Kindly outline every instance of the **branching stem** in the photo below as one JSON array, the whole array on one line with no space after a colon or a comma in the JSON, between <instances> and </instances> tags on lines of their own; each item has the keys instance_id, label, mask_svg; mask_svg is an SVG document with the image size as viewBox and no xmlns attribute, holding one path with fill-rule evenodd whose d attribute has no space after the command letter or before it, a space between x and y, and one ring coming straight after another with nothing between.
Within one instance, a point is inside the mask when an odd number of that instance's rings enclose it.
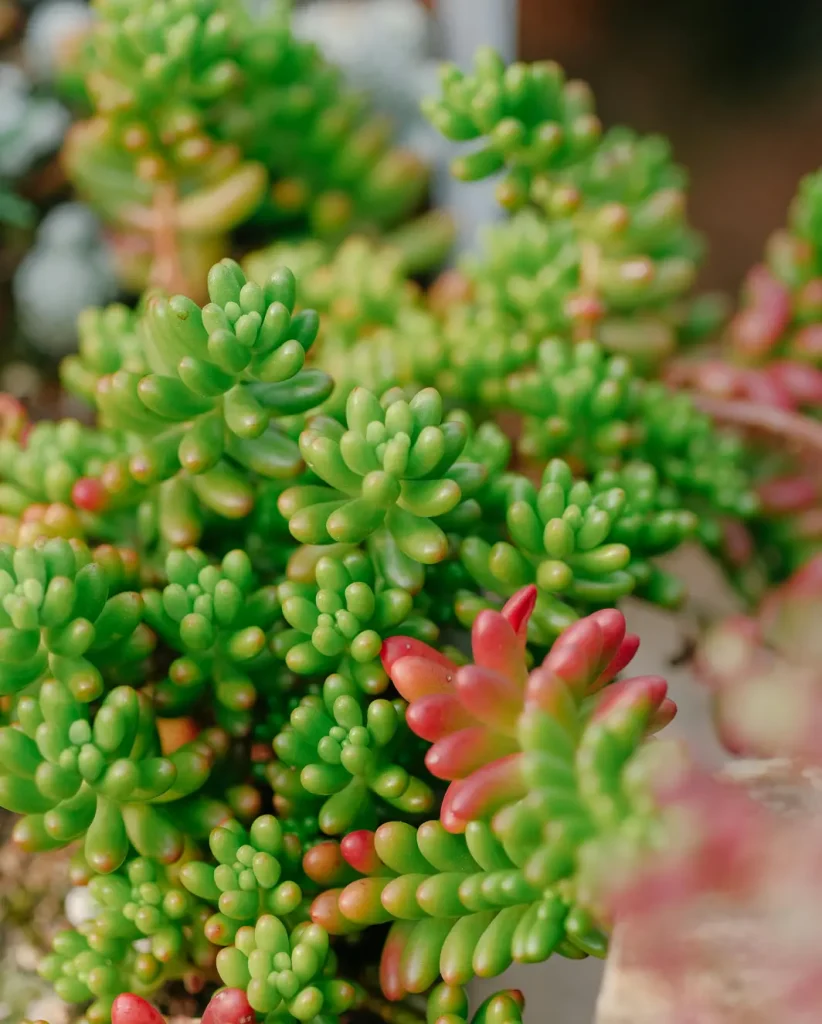
<instances>
[{"instance_id":1,"label":"branching stem","mask_svg":"<svg viewBox=\"0 0 822 1024\"><path fill-rule=\"evenodd\" d=\"M768 405L750 401L726 399L708 395L692 394L693 399L697 407L719 421L770 434L778 435L801 446L822 454L822 423L800 414Z\"/></svg>"},{"instance_id":2,"label":"branching stem","mask_svg":"<svg viewBox=\"0 0 822 1024\"><path fill-rule=\"evenodd\" d=\"M151 282L171 294L179 294L188 295L188 284L182 263L175 213L177 197L175 186L171 183L160 183L155 190L152 224L153 258L151 273Z\"/></svg>"}]
</instances>

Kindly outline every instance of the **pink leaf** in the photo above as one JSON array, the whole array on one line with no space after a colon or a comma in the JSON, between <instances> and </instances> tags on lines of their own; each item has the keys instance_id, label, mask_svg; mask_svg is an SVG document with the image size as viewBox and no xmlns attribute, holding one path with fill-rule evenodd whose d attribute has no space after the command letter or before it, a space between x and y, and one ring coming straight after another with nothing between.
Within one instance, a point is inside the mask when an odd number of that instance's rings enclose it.
<instances>
[{"instance_id":1,"label":"pink leaf","mask_svg":"<svg viewBox=\"0 0 822 1024\"><path fill-rule=\"evenodd\" d=\"M464 778L495 759L514 752L517 748L516 741L494 733L483 725L459 731L441 739L430 748L425 759L426 767L435 777L450 780Z\"/></svg>"},{"instance_id":2,"label":"pink leaf","mask_svg":"<svg viewBox=\"0 0 822 1024\"><path fill-rule=\"evenodd\" d=\"M475 663L503 674L524 687L527 676L523 646L511 623L501 613L483 609L476 619L472 631L472 648Z\"/></svg>"},{"instance_id":3,"label":"pink leaf","mask_svg":"<svg viewBox=\"0 0 822 1024\"><path fill-rule=\"evenodd\" d=\"M546 712L563 725L571 729L576 719L576 703L565 680L554 673L545 664L532 672L529 679L525 709L537 707Z\"/></svg>"},{"instance_id":4,"label":"pink leaf","mask_svg":"<svg viewBox=\"0 0 822 1024\"><path fill-rule=\"evenodd\" d=\"M382 863L375 849L374 832L367 830L359 830L350 833L343 838L340 845L341 853L346 862L363 875L370 875L379 873L382 868Z\"/></svg>"},{"instance_id":5,"label":"pink leaf","mask_svg":"<svg viewBox=\"0 0 822 1024\"><path fill-rule=\"evenodd\" d=\"M630 707L643 706L649 709L651 721L656 711L660 708L667 697L667 682L660 676L642 676L623 680L614 683L602 692L593 717L598 720L618 707ZM670 713L671 706L675 714L676 706L670 701L665 713Z\"/></svg>"},{"instance_id":6,"label":"pink leaf","mask_svg":"<svg viewBox=\"0 0 822 1024\"><path fill-rule=\"evenodd\" d=\"M522 709L522 692L509 677L478 665L468 665L459 669L456 676L456 689L460 700L465 708L485 725L512 736L516 733L517 720Z\"/></svg>"},{"instance_id":7,"label":"pink leaf","mask_svg":"<svg viewBox=\"0 0 822 1024\"><path fill-rule=\"evenodd\" d=\"M813 506L818 498L818 484L805 475L774 478L761 483L756 490L766 511L772 513L789 513Z\"/></svg>"},{"instance_id":8,"label":"pink leaf","mask_svg":"<svg viewBox=\"0 0 822 1024\"><path fill-rule=\"evenodd\" d=\"M411 657L425 660L444 667L454 669L453 663L443 654L426 644L413 638L404 636L394 636L383 641L380 655L383 666L390 677L394 665L399 659Z\"/></svg>"},{"instance_id":9,"label":"pink leaf","mask_svg":"<svg viewBox=\"0 0 822 1024\"><path fill-rule=\"evenodd\" d=\"M771 364L768 368L769 375L780 383L790 394L797 405L802 406L817 406L822 405L822 370L810 365L789 360L780 360Z\"/></svg>"},{"instance_id":10,"label":"pink leaf","mask_svg":"<svg viewBox=\"0 0 822 1024\"><path fill-rule=\"evenodd\" d=\"M218 991L211 999L202 1016L202 1024L253 1024L256 1020L256 1014L249 1004L245 991L237 988Z\"/></svg>"},{"instance_id":11,"label":"pink leaf","mask_svg":"<svg viewBox=\"0 0 822 1024\"><path fill-rule=\"evenodd\" d=\"M408 656L400 658L394 662L389 673L392 681L402 697L411 702L433 694L452 693L456 671L456 667L450 663L446 665L418 656Z\"/></svg>"},{"instance_id":12,"label":"pink leaf","mask_svg":"<svg viewBox=\"0 0 822 1024\"><path fill-rule=\"evenodd\" d=\"M144 999L131 993L125 993L116 997L112 1006L111 1014L112 1024L165 1024L165 1020L158 1010Z\"/></svg>"},{"instance_id":13,"label":"pink leaf","mask_svg":"<svg viewBox=\"0 0 822 1024\"><path fill-rule=\"evenodd\" d=\"M591 680L598 675L600 660L604 653L603 649L604 639L602 631L590 616L574 623L563 632L557 640L543 663L543 668L561 677L572 690L581 694L586 691Z\"/></svg>"},{"instance_id":14,"label":"pink leaf","mask_svg":"<svg viewBox=\"0 0 822 1024\"><path fill-rule=\"evenodd\" d=\"M406 714L406 720L409 727L417 736L432 743L453 732L476 724L475 719L466 710L458 698L452 694L443 694L437 693L422 697L409 705Z\"/></svg>"},{"instance_id":15,"label":"pink leaf","mask_svg":"<svg viewBox=\"0 0 822 1024\"><path fill-rule=\"evenodd\" d=\"M757 360L764 358L789 325L791 316L791 299L787 287L777 280L766 266L760 265L753 268L746 279L746 291L750 306L739 313L731 323L730 332L734 347L748 359Z\"/></svg>"},{"instance_id":16,"label":"pink leaf","mask_svg":"<svg viewBox=\"0 0 822 1024\"><path fill-rule=\"evenodd\" d=\"M398 921L390 929L383 948L380 966L380 985L386 998L391 1001L399 1001L408 994L402 979L402 960L410 937L416 925L415 921Z\"/></svg>"},{"instance_id":17,"label":"pink leaf","mask_svg":"<svg viewBox=\"0 0 822 1024\"><path fill-rule=\"evenodd\" d=\"M605 609L594 613L589 617L602 632L604 650L601 657L602 667L596 680L592 680L587 692L594 692L607 684L630 663L639 647L640 643L639 637L633 634L626 634L626 622L623 614L615 609Z\"/></svg>"},{"instance_id":18,"label":"pink leaf","mask_svg":"<svg viewBox=\"0 0 822 1024\"><path fill-rule=\"evenodd\" d=\"M522 753L513 753L483 767L472 774L470 778L450 787L443 802L442 823L450 832L463 832L468 822L490 818L499 809L525 795L525 786L521 769Z\"/></svg>"},{"instance_id":19,"label":"pink leaf","mask_svg":"<svg viewBox=\"0 0 822 1024\"><path fill-rule=\"evenodd\" d=\"M511 597L504 606L501 614L508 620L521 643L523 652L525 648L528 623L534 609L538 594L537 587L533 584L523 588Z\"/></svg>"}]
</instances>

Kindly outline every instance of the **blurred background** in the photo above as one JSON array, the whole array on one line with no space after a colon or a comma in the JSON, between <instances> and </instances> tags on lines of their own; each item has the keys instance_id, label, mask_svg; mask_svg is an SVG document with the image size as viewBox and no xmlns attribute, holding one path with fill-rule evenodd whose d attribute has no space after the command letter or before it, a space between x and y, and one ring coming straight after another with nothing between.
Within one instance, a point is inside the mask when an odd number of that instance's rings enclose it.
<instances>
[{"instance_id":1,"label":"blurred background","mask_svg":"<svg viewBox=\"0 0 822 1024\"><path fill-rule=\"evenodd\" d=\"M799 177L822 163L822 5L814 0L795 0L782 4L762 0L520 0L519 54L524 61L552 57L592 85L604 123L626 123L639 131L661 132L670 138L677 159L690 171L692 220L708 237L710 247L704 283L734 290L746 268L757 259L767 234L784 220L785 210Z\"/></svg>"},{"instance_id":2,"label":"blurred background","mask_svg":"<svg viewBox=\"0 0 822 1024\"><path fill-rule=\"evenodd\" d=\"M709 238L709 255L703 271L704 285L735 291L746 269L757 259L768 233L781 223L798 178L822 162L822 5L816 0L662 0L294 0L297 30L315 41L398 122L403 139L438 164L434 200L457 207L461 246L470 246L476 225L494 214L492 188L449 184L446 168L448 151L418 115L418 99L435 88L437 61L446 58L465 64L478 44L492 43L509 59L554 59L593 86L603 121L668 135L677 158L691 173L691 219ZM90 16L85 0L0 0L0 351L3 361L40 352L47 362L73 344L72 306L111 301L115 289L93 219L75 208L43 223L43 215L68 197L56 154L70 118L71 82L58 81L57 68ZM258 9L270 0L244 0ZM38 293L44 308L33 308Z\"/></svg>"}]
</instances>

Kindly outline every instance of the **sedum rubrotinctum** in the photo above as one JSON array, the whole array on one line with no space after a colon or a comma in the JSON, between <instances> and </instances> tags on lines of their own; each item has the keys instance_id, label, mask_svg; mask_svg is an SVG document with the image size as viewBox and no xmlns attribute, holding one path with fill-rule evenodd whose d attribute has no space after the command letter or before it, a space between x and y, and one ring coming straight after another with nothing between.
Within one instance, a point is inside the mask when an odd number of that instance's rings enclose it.
<instances>
[{"instance_id":1,"label":"sedum rubrotinctum","mask_svg":"<svg viewBox=\"0 0 822 1024\"><path fill-rule=\"evenodd\" d=\"M686 297L699 249L683 218L682 176L659 141L600 131L588 95L551 65L507 69L486 53L471 76L449 69L429 116L450 138L485 141L456 171L469 179L507 169L500 198L521 213L468 272L468 290L444 309L409 284L395 256L379 289L360 280L382 258L363 242L341 250L327 275L312 272L323 315L304 305L292 270L254 259L255 277L227 258L208 273L208 303L150 291L134 311L117 306L83 315L79 352L63 363L63 385L95 413L95 422L30 423L13 400L0 405L0 805L17 815L13 839L29 852L69 850L89 896L83 922L57 935L41 969L63 999L82 1007L88 1024L159 1024L159 1015L143 1001L176 984L209 1003L203 1024L337 1024L376 1019L392 1024L514 1024L524 1019L521 994L503 989L471 1014L465 986L521 963L605 955L608 923L598 914L596 864L654 837L657 821L648 781L660 743L646 743L676 712L660 677L619 678L638 647L616 605L629 595L670 608L682 601L683 587L658 560L688 539L719 548L725 521L754 513L742 443L719 432L687 399L640 375L699 319ZM168 12L200 10L190 2L141 5L134 24L113 1L103 6L119 25L103 55L121 70L143 62L128 32L150 30L154 53ZM217 58L232 41L218 18L197 44Z\"/></svg>"},{"instance_id":2,"label":"sedum rubrotinctum","mask_svg":"<svg viewBox=\"0 0 822 1024\"><path fill-rule=\"evenodd\" d=\"M559 458L544 462L535 482L511 467L511 445L491 419L479 424L430 388L352 389L338 417L320 408L333 384L319 367L303 365L318 322L311 311L294 312L298 289L291 271L279 267L264 285L249 284L236 264L224 260L209 274L210 304L153 295L108 343L105 372L81 353L67 376L97 407L97 423L73 451L29 447L42 426L11 429L3 444L4 493L51 507L41 479L23 470L31 451L61 474L74 516L19 523L19 543L0 547L0 805L19 815L13 836L27 851L75 850L91 900L87 920L57 936L41 970L64 999L85 1005L89 1024L106 1024L118 995L150 996L174 980L197 994L225 984L267 1021L337 1022L361 1006L387 1021L520 1021L520 995L503 991L469 1017L464 987L474 976L493 977L515 962L604 954L606 934L586 898L586 850L653 827L639 781L644 738L667 722L675 710L658 678L613 681L637 648L614 604L629 593L671 605L682 590L655 561L698 529L661 466L633 459L581 479Z\"/></svg>"}]
</instances>

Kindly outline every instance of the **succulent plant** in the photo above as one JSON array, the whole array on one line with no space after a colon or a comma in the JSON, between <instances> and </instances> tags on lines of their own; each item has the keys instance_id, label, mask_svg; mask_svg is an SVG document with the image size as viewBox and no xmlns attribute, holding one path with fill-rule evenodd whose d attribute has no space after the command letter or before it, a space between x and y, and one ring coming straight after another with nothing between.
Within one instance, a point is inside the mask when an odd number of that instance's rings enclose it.
<instances>
[{"instance_id":1,"label":"succulent plant","mask_svg":"<svg viewBox=\"0 0 822 1024\"><path fill-rule=\"evenodd\" d=\"M235 945L218 953L218 969L223 980L229 985L246 988L250 1005L258 1012L272 1015L269 1019L282 1022L297 1021L313 1024L334 1024L341 1019L339 1015L352 1008L357 998L357 989L351 983L336 977L336 964L327 933L319 925L308 923L298 925L290 934L276 916L262 915L253 927L243 927L238 933Z\"/></svg>"},{"instance_id":2,"label":"succulent plant","mask_svg":"<svg viewBox=\"0 0 822 1024\"><path fill-rule=\"evenodd\" d=\"M118 436L85 427L76 419L65 419L56 423L46 421L32 425L25 432L24 437L3 437L0 441L0 474L3 480L2 511L19 516L30 504L57 502L73 504L79 498L87 504L98 495L99 485L85 484L98 476L106 462L120 456L122 449ZM81 493L90 490L91 495Z\"/></svg>"},{"instance_id":3,"label":"succulent plant","mask_svg":"<svg viewBox=\"0 0 822 1024\"><path fill-rule=\"evenodd\" d=\"M632 372L627 359L610 356L594 341L571 346L557 339L549 339L540 346L537 369L512 375L507 384L512 405L527 416L520 447L530 456L560 456L577 458L589 472L638 459L654 465L662 483L673 486L698 509L703 501L720 512L744 518L756 511L758 504L750 486L750 474L744 462L745 450L738 438L729 435L719 436L709 416L699 411L687 394L673 394L660 383L646 383Z\"/></svg>"},{"instance_id":4,"label":"succulent plant","mask_svg":"<svg viewBox=\"0 0 822 1024\"><path fill-rule=\"evenodd\" d=\"M483 144L452 162L452 173L461 180L477 180L505 171L496 193L500 204L519 213L489 236L485 257L468 264L468 275L476 281L478 305L511 315L514 323L538 339L547 333L598 338L611 350L629 355L645 368L653 367L673 351L682 332L693 326L703 311L690 298L702 245L685 220L685 174L673 163L667 142L659 136L640 136L621 126L603 132L589 87L580 81L566 81L563 70L553 62L505 66L497 54L486 47L477 53L473 74L446 64L441 73L441 97L426 102L425 109L435 128L452 141L480 140Z\"/></svg>"},{"instance_id":5,"label":"succulent plant","mask_svg":"<svg viewBox=\"0 0 822 1024\"><path fill-rule=\"evenodd\" d=\"M102 1022L109 1019L114 998L127 991L127 986L141 987L144 981L148 988L156 978L141 977L141 967L137 962L138 954L123 943L105 953L93 951L84 937L73 931L65 931L55 937L51 953L41 962L40 971L43 977L53 984L57 995L68 1003L91 1003L87 1011L89 1022Z\"/></svg>"},{"instance_id":6,"label":"succulent plant","mask_svg":"<svg viewBox=\"0 0 822 1024\"><path fill-rule=\"evenodd\" d=\"M180 881L187 890L217 908L205 923L204 934L209 941L222 947L233 943L240 927L253 922L264 913L285 917L294 913L301 906L302 890L293 876L298 873L300 846L296 836L284 833L279 820L270 814L255 819L247 831L234 820L214 829L209 836L209 848L217 863L213 866L202 861L190 861L181 868Z\"/></svg>"},{"instance_id":7,"label":"succulent plant","mask_svg":"<svg viewBox=\"0 0 822 1024\"><path fill-rule=\"evenodd\" d=\"M208 917L208 907L195 901L172 877L169 869L149 858L134 858L120 872L92 877L87 888L97 913L77 929L88 941L91 949L109 954L119 946L136 948L139 953L139 969L147 985L155 979L160 983L179 977L192 989L203 982L213 967L216 952L204 933L203 923Z\"/></svg>"},{"instance_id":8,"label":"succulent plant","mask_svg":"<svg viewBox=\"0 0 822 1024\"><path fill-rule=\"evenodd\" d=\"M539 491L526 479L512 481L506 511L507 540L491 544L478 537L467 537L461 544L461 558L469 572L485 590L509 595L525 584L535 580L539 595L531 633L545 644L577 617L576 608L608 606L636 590L663 604L675 604L683 592L677 581L640 558L643 552L653 556L676 547L696 529L697 517L686 510L664 506L652 466L629 463L623 471L603 471L591 482L574 480L569 464L555 458L547 464Z\"/></svg>"},{"instance_id":9,"label":"succulent plant","mask_svg":"<svg viewBox=\"0 0 822 1024\"><path fill-rule=\"evenodd\" d=\"M467 993L459 986L453 986L442 983L433 990L428 1001L428 1020L438 1024L470 1024L500 1024L521 1024L524 1001L522 993L517 990L509 990L496 993L485 1000L472 1016L469 1012Z\"/></svg>"},{"instance_id":10,"label":"succulent plant","mask_svg":"<svg viewBox=\"0 0 822 1024\"><path fill-rule=\"evenodd\" d=\"M0 807L17 816L12 841L34 853L71 848L72 929L58 933L40 968L64 1001L87 1004L88 1024L163 1024L145 996L174 1012L179 993L206 1024L337 1024L522 1024L522 995L499 990L470 1015L465 986L521 963L604 955L619 899L643 856L683 847L683 822L696 822L697 844L682 851L686 892L711 851L742 854L713 824L677 745L654 738L676 712L660 676L622 677L638 645L617 605L630 596L677 609L686 593L663 559L689 541L701 542L748 600L770 581L801 570L761 611L717 628L699 648L723 735L742 750L820 760L812 616L817 607L819 387L813 362L815 179L802 188L787 249L774 248L768 288L783 317L748 365L666 361L675 347L715 326L711 305L690 294L700 246L684 215L684 177L663 141L599 127L588 90L548 63L508 68L485 50L470 74L448 67L426 114L446 136L478 145L455 166L463 179L503 174L498 196L514 216L487 234L484 252L425 286L451 231L436 210L411 221L426 181L419 159L391 148L388 132L313 46L294 37L285 4L258 16L237 0L95 0L97 16L71 70L92 112L67 144L68 173L104 216L125 283L153 282L133 308L119 303L80 314L78 352L61 363L62 384L88 411L52 424L11 396L0 397Z\"/></svg>"},{"instance_id":11,"label":"succulent plant","mask_svg":"<svg viewBox=\"0 0 822 1024\"><path fill-rule=\"evenodd\" d=\"M98 549L97 556L81 543L56 538L32 547L0 546L0 588L2 595L0 614L0 663L2 670L1 694L14 695L50 676L76 701L87 703L102 696L105 686L103 668L110 683L116 674L125 682L141 672L141 663L153 648L153 637L142 624L143 603L138 593L125 588L134 581L134 557L111 549Z\"/></svg>"},{"instance_id":12,"label":"succulent plant","mask_svg":"<svg viewBox=\"0 0 822 1024\"><path fill-rule=\"evenodd\" d=\"M400 559L428 565L444 560L448 549L444 526L469 522L478 516L480 508L469 497L485 476L479 465L457 461L468 437L459 421L443 422L442 400L434 389L425 389L408 401L398 392L388 391L380 401L370 392L359 387L350 394L346 408L347 429L330 418L315 419L300 436L300 448L308 466L326 486L293 488L280 497L280 507L293 535L305 544L358 543L380 533L387 534Z\"/></svg>"},{"instance_id":13,"label":"succulent plant","mask_svg":"<svg viewBox=\"0 0 822 1024\"><path fill-rule=\"evenodd\" d=\"M92 116L73 127L66 150L66 165L76 186L122 234L118 253L122 275L137 288L147 277L141 250L154 248L154 271L194 279L227 250L227 236L235 227L251 218L334 239L358 227L381 228L399 221L414 208L426 186L427 171L418 156L391 147L391 130L341 78L313 45L295 38L286 6L255 15L248 6L229 0L210 0L206 3L123 4L116 0L97 0L97 16L84 46L81 67ZM174 240L176 267L163 267L159 239L164 232Z\"/></svg>"},{"instance_id":14,"label":"succulent plant","mask_svg":"<svg viewBox=\"0 0 822 1024\"><path fill-rule=\"evenodd\" d=\"M318 813L318 824L323 833L334 835L343 834L363 821L369 821L375 814L374 796L398 812L415 816L426 813L434 806L434 794L427 782L413 775L397 761L404 742L408 745L404 702L379 698L365 704L355 685L341 674L326 677L321 696L306 696L291 714L289 723L274 739L274 751L284 764L299 771L300 786L312 796L325 799Z\"/></svg>"},{"instance_id":15,"label":"succulent plant","mask_svg":"<svg viewBox=\"0 0 822 1024\"><path fill-rule=\"evenodd\" d=\"M255 574L247 554L240 549L226 553L219 566L210 564L206 554L196 549L170 551L166 561L167 584L163 590L146 590L143 594L146 621L180 656L169 665L168 677L155 688L155 698L167 713L188 709L202 698L204 691L211 688L223 722L233 732L247 732L250 727L250 713L258 699L260 689L271 688L266 678L273 668L268 644L272 628L280 619L276 587L256 585Z\"/></svg>"},{"instance_id":16,"label":"succulent plant","mask_svg":"<svg viewBox=\"0 0 822 1024\"><path fill-rule=\"evenodd\" d=\"M275 245L270 250L254 254L246 260L246 269L251 279L263 283L273 269L288 265L300 277L302 303L318 311L322 318L324 343L338 343L347 348L360 338L368 337L380 327L394 325L403 311L419 305L419 288L406 277L403 251L388 244L376 244L364 236L350 236L332 255L320 243L308 242L301 246Z\"/></svg>"},{"instance_id":17,"label":"succulent plant","mask_svg":"<svg viewBox=\"0 0 822 1024\"><path fill-rule=\"evenodd\" d=\"M325 555L318 559L315 570L316 586L287 582L280 585L283 616L292 629L278 634L275 642L280 651L285 651L285 661L291 670L303 676L342 670L344 675L351 677L368 693L384 691L388 681L379 664L379 654L383 639L393 633L408 632L413 626L420 635L435 636L437 631L434 624L421 619L412 622L413 597L406 589L375 587L373 563L364 552L355 550L337 559Z\"/></svg>"},{"instance_id":18,"label":"succulent plant","mask_svg":"<svg viewBox=\"0 0 822 1024\"><path fill-rule=\"evenodd\" d=\"M320 401L330 392L330 382L324 374L302 368L317 329L317 316L309 310L293 319L295 280L288 270L272 277L263 288L246 281L238 265L227 260L213 268L208 281L212 301L202 309L180 296L167 300L157 296L146 305L145 353L156 372L141 377L124 369L99 380L95 398L102 417L117 427L147 439L130 459L129 470L138 483L149 484L169 479L182 469L192 476L194 489L201 499L229 517L245 513L247 487L241 469L275 477L293 475L301 468L297 446L271 423L272 416L299 413Z\"/></svg>"},{"instance_id":19,"label":"succulent plant","mask_svg":"<svg viewBox=\"0 0 822 1024\"><path fill-rule=\"evenodd\" d=\"M115 871L126 859L130 842L143 855L170 864L182 854L183 838L173 819L156 805L174 802L198 790L207 778L215 755L207 745L196 741L167 757L160 755L152 708L144 695L125 685L111 690L92 716L59 680L45 680L37 697L22 696L17 703L18 724L1 729L3 806L23 815L15 827L15 838L25 849L42 850L57 848L85 835L85 859L99 872Z\"/></svg>"},{"instance_id":20,"label":"succulent plant","mask_svg":"<svg viewBox=\"0 0 822 1024\"><path fill-rule=\"evenodd\" d=\"M822 366L822 333L819 322L822 311L822 283L820 279L820 244L822 240L822 222L819 217L822 206L822 176L817 172L804 178L791 207L788 227L775 233L768 242L764 262L751 271L746 281L742 307L730 325L728 339L730 355L745 365L757 365L776 359L796 360L799 364Z\"/></svg>"},{"instance_id":21,"label":"succulent plant","mask_svg":"<svg viewBox=\"0 0 822 1024\"><path fill-rule=\"evenodd\" d=\"M408 724L432 744L425 762L431 772L451 782L442 804L441 819L415 827L399 822L384 823L375 832L350 832L339 845L340 856L363 877L315 897L311 918L336 934L393 921L383 952L380 983L390 1000L426 991L441 977L447 986L463 986L475 976L494 977L514 962L538 963L556 950L571 956L604 954L605 938L592 915L578 899L573 879L606 833L610 838L643 826L640 809L620 795L630 783L629 769L646 733L662 727L676 711L660 678L647 677L611 682L637 650L638 638L626 636L624 619L615 611L598 612L567 629L541 666L529 674L525 660L527 624L536 596L533 586L518 593L501 613L483 611L473 627L474 664L457 667L439 652L402 637L387 642L383 656L394 683L409 700Z\"/></svg>"},{"instance_id":22,"label":"succulent plant","mask_svg":"<svg viewBox=\"0 0 822 1024\"><path fill-rule=\"evenodd\" d=\"M735 425L757 452L751 460L753 481L761 501L760 514L749 520L745 528L734 527L722 553L736 587L750 603L761 600L769 585L782 583L822 550L822 502L817 482L822 433L818 427L822 405L822 290L819 262L820 224L819 216L822 179L818 171L804 179L790 209L788 227L775 233L767 244L764 259L747 276L739 307L717 350L674 361L665 368L665 379L676 387L690 390L704 409L719 422Z\"/></svg>"}]
</instances>

